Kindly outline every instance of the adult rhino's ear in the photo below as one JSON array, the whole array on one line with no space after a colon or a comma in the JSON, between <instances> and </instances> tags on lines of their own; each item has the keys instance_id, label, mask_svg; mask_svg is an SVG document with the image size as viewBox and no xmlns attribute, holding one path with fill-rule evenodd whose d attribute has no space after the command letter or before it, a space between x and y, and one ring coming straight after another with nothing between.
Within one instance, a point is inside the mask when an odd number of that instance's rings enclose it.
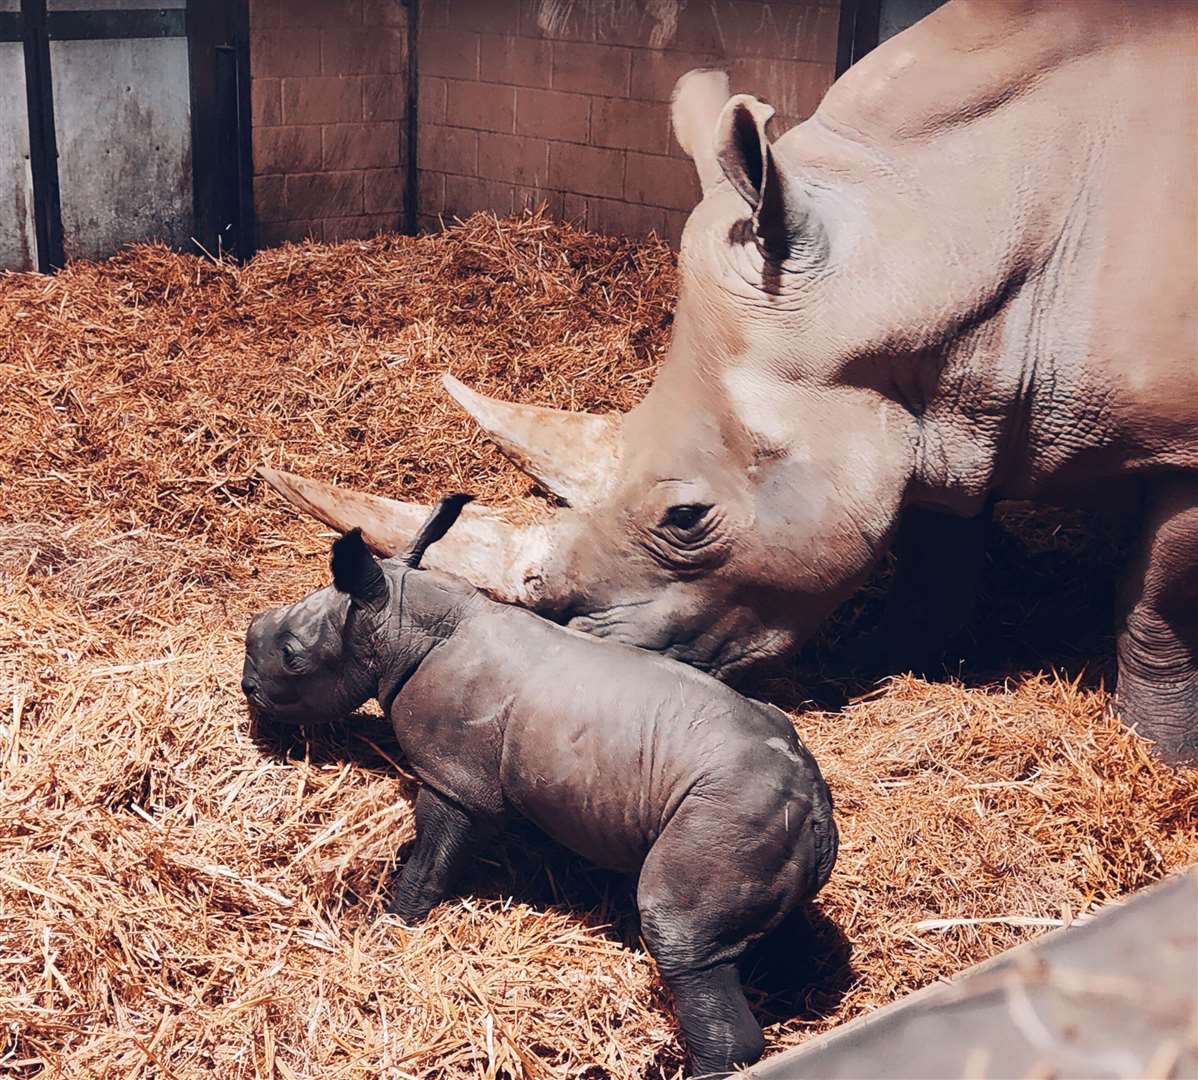
<instances>
[{"instance_id":1,"label":"adult rhino's ear","mask_svg":"<svg viewBox=\"0 0 1198 1080\"><path fill-rule=\"evenodd\" d=\"M725 176L750 207L758 244L767 256L780 261L789 253L788 218L783 179L777 167L766 132L766 125L774 113L774 109L751 95L739 94L729 99L722 110L717 123L715 142L716 159Z\"/></svg>"},{"instance_id":2,"label":"adult rhino's ear","mask_svg":"<svg viewBox=\"0 0 1198 1080\"><path fill-rule=\"evenodd\" d=\"M693 159L704 195L711 191L721 179L720 165L717 160L713 135L722 110L731 95L727 72L714 69L694 69L683 74L676 83L671 98L671 121L675 136L680 146Z\"/></svg>"},{"instance_id":3,"label":"adult rhino's ear","mask_svg":"<svg viewBox=\"0 0 1198 1080\"><path fill-rule=\"evenodd\" d=\"M333 543L331 562L335 588L350 596L352 600L372 609L380 608L387 598L386 579L381 566L366 546L360 529L355 528Z\"/></svg>"}]
</instances>

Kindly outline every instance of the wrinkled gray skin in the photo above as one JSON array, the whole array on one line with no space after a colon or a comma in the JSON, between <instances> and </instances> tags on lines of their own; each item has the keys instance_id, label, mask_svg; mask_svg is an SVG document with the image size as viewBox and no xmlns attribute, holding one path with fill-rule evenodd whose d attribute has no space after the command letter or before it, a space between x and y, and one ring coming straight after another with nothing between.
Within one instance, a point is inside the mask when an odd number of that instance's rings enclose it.
<instances>
[{"instance_id":1,"label":"wrinkled gray skin","mask_svg":"<svg viewBox=\"0 0 1198 1080\"><path fill-rule=\"evenodd\" d=\"M707 675L668 659L561 628L523 609L492 602L463 580L393 560L378 564L355 531L335 544L334 586L254 618L248 630L242 688L256 709L290 722L320 721L346 715L372 696L383 705L412 768L424 782L416 802L416 847L399 876L390 910L409 922L421 919L446 896L475 831L515 810L555 840L603 867L639 873L637 893L643 936L673 997L694 1073L722 1075L759 1057L765 1044L741 989L736 960L828 879L838 847L831 800L818 768L781 711L743 697Z\"/></svg>"},{"instance_id":2,"label":"wrinkled gray skin","mask_svg":"<svg viewBox=\"0 0 1198 1080\"><path fill-rule=\"evenodd\" d=\"M599 635L663 652L725 677L796 649L898 539L900 594L915 603L889 618L885 635L899 665L940 613L958 619L983 516L996 499L1138 507L1142 539L1125 572L1118 612L1118 709L1172 761L1198 761L1198 158L1198 3L1185 0L954 0L874 51L837 80L813 116L778 137L765 126L773 110L710 72L684 75L674 96L674 130L698 169L704 195L684 229L673 340L648 396L626 416L566 413L492 401L451 382L450 391L512 459L570 505L532 532L478 517L434 561L491 592ZM363 508L349 493L297 492L290 478L273 479L286 497L345 529L359 523L380 554L407 529L404 506Z\"/></svg>"}]
</instances>

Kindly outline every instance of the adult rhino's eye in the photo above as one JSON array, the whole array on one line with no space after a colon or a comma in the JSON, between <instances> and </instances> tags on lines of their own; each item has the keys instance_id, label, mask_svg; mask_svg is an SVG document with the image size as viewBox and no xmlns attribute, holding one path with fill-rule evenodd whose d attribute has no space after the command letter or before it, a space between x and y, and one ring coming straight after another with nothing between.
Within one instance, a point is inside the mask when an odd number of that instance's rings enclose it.
<instances>
[{"instance_id":1,"label":"adult rhino's eye","mask_svg":"<svg viewBox=\"0 0 1198 1080\"><path fill-rule=\"evenodd\" d=\"M640 543L647 553L668 570L684 575L702 573L728 557L731 542L724 524L724 514L718 507L704 503L679 503L666 509L658 523L640 533Z\"/></svg>"},{"instance_id":2,"label":"adult rhino's eye","mask_svg":"<svg viewBox=\"0 0 1198 1080\"><path fill-rule=\"evenodd\" d=\"M703 519L711 508L708 504L680 504L670 507L665 513L661 522L661 526L675 529L682 532L688 532L695 528Z\"/></svg>"}]
</instances>

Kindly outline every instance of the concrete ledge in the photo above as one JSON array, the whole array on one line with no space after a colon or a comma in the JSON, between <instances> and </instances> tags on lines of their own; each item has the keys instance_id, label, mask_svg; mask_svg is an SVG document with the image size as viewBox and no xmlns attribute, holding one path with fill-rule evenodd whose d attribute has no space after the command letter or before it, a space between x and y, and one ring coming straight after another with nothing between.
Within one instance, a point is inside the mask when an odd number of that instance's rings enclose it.
<instances>
[{"instance_id":1,"label":"concrete ledge","mask_svg":"<svg viewBox=\"0 0 1198 1080\"><path fill-rule=\"evenodd\" d=\"M765 1061L741 1074L746 1080L870 1080L993 1080L1030 1076L1067 1080L1198 1078L1198 868L1191 868L1102 911L1086 924L1056 931L966 971L950 984L937 984Z\"/></svg>"}]
</instances>

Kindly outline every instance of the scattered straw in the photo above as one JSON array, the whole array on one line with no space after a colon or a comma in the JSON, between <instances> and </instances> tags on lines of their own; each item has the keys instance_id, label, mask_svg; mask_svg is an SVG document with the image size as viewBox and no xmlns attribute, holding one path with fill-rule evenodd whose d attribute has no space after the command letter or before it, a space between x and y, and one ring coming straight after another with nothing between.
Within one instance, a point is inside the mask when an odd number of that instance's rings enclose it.
<instances>
[{"instance_id":1,"label":"scattered straw","mask_svg":"<svg viewBox=\"0 0 1198 1080\"><path fill-rule=\"evenodd\" d=\"M313 735L251 731L239 699L240 633L249 614L324 580L327 538L252 479L259 462L423 499L455 486L528 508L529 485L474 434L436 385L446 367L480 388L536 402L601 409L625 408L645 390L667 337L675 268L666 247L598 237L537 218L501 222L481 215L436 237L281 247L238 269L143 246L102 264L75 263L56 277L0 277L0 1071L16 1077L676 1077L682 1060L668 1004L638 940L628 884L560 852L527 827L481 853L463 895L414 930L371 916L412 829L413 782L376 715ZM1107 719L1100 687L1035 671L938 685L901 677L842 711L802 708L796 720L834 787L843 841L839 865L810 921L751 965L753 992L772 1047L794 1043L1135 889L1198 857L1195 775L1161 769L1138 740ZM1090 574L1088 533L1040 530L1026 546L1032 559L1070 544L1070 563ZM770 683L773 698L795 706L824 684ZM824 641L835 644L860 615L855 607Z\"/></svg>"}]
</instances>

